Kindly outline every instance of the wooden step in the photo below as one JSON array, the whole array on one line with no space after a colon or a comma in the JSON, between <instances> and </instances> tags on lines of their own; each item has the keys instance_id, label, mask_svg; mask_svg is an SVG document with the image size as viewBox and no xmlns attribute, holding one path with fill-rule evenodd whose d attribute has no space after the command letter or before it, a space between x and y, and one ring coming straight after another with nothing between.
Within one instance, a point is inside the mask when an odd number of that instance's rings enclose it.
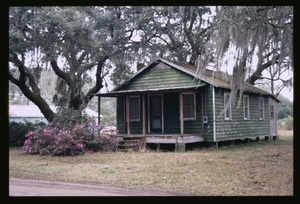
<instances>
[{"instance_id":1,"label":"wooden step","mask_svg":"<svg viewBox=\"0 0 300 204\"><path fill-rule=\"evenodd\" d=\"M144 140L123 140L123 142L139 142Z\"/></svg>"},{"instance_id":2,"label":"wooden step","mask_svg":"<svg viewBox=\"0 0 300 204\"><path fill-rule=\"evenodd\" d=\"M141 144L145 143L145 138L141 138L137 137L138 138L127 138L122 141L120 141L118 147L119 147L119 151L126 152L130 150L135 151L139 151L140 145Z\"/></svg>"},{"instance_id":3,"label":"wooden step","mask_svg":"<svg viewBox=\"0 0 300 204\"><path fill-rule=\"evenodd\" d=\"M121 144L123 145L119 145L119 147L124 147L137 146L137 144Z\"/></svg>"}]
</instances>

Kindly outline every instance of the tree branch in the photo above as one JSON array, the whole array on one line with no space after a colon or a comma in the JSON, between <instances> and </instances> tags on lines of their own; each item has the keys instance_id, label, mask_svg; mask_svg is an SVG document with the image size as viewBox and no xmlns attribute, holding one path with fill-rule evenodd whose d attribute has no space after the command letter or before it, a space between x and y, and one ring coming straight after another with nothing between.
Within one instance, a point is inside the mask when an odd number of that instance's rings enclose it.
<instances>
[{"instance_id":1,"label":"tree branch","mask_svg":"<svg viewBox=\"0 0 300 204\"><path fill-rule=\"evenodd\" d=\"M34 93L36 93L40 94L40 90L36 83L34 78L32 74L30 73L28 69L27 68L26 75L29 81L29 84L32 89Z\"/></svg>"},{"instance_id":2,"label":"tree branch","mask_svg":"<svg viewBox=\"0 0 300 204\"><path fill-rule=\"evenodd\" d=\"M133 34L134 30L135 29L127 31L125 32L130 32L130 35L128 36L128 40L130 40Z\"/></svg>"},{"instance_id":3,"label":"tree branch","mask_svg":"<svg viewBox=\"0 0 300 204\"><path fill-rule=\"evenodd\" d=\"M10 51L9 61L15 64L16 68L17 66L20 73L19 79L18 82L21 86L24 85L25 85L26 77L25 69L24 65L20 59L18 58L16 54Z\"/></svg>"},{"instance_id":4,"label":"tree branch","mask_svg":"<svg viewBox=\"0 0 300 204\"><path fill-rule=\"evenodd\" d=\"M93 98L95 93L96 93L103 87L102 83L103 81L103 77L101 75L104 65L105 61L110 57L106 56L103 56L98 62L96 76L96 83L94 87L88 91L88 92L84 97L84 101L86 104Z\"/></svg>"},{"instance_id":5,"label":"tree branch","mask_svg":"<svg viewBox=\"0 0 300 204\"><path fill-rule=\"evenodd\" d=\"M273 64L273 60L268 61L267 63L263 64L259 67L256 70L246 81L247 82L253 85L254 85L255 81L259 79L262 79L261 74L262 76L262 72ZM277 61L279 57L279 55L277 55L273 57L277 58L274 60Z\"/></svg>"},{"instance_id":6,"label":"tree branch","mask_svg":"<svg viewBox=\"0 0 300 204\"><path fill-rule=\"evenodd\" d=\"M88 64L87 64L79 68L78 71L77 70L79 76L81 76L84 72L89 70L93 68L93 67L97 65L97 62L93 62Z\"/></svg>"},{"instance_id":7,"label":"tree branch","mask_svg":"<svg viewBox=\"0 0 300 204\"><path fill-rule=\"evenodd\" d=\"M20 81L13 77L13 76L10 72L9 74L9 80L14 84L18 86L22 85L21 84Z\"/></svg>"},{"instance_id":8,"label":"tree branch","mask_svg":"<svg viewBox=\"0 0 300 204\"><path fill-rule=\"evenodd\" d=\"M57 62L56 60L52 60L50 63L52 67L52 68L56 74L57 75L64 80L65 80L66 83L70 86L71 84L70 77L67 73L63 71L58 67Z\"/></svg>"},{"instance_id":9,"label":"tree branch","mask_svg":"<svg viewBox=\"0 0 300 204\"><path fill-rule=\"evenodd\" d=\"M51 109L47 103L41 96L39 90L38 92L36 88L33 88L33 91L30 90L28 86L26 86L25 81L26 80L18 80L17 79L13 77L11 73L9 73L9 80L20 88L20 89L25 96L26 97L36 105L38 106L40 110L48 121L52 121L52 118L53 120L55 114L54 113ZM22 81L23 81L25 82L23 83Z\"/></svg>"},{"instance_id":10,"label":"tree branch","mask_svg":"<svg viewBox=\"0 0 300 204\"><path fill-rule=\"evenodd\" d=\"M78 59L79 60L77 60L79 65L82 64L82 63L84 59L87 54L85 50Z\"/></svg>"},{"instance_id":11,"label":"tree branch","mask_svg":"<svg viewBox=\"0 0 300 204\"><path fill-rule=\"evenodd\" d=\"M167 45L170 45L165 39L160 36L155 36L165 42Z\"/></svg>"}]
</instances>

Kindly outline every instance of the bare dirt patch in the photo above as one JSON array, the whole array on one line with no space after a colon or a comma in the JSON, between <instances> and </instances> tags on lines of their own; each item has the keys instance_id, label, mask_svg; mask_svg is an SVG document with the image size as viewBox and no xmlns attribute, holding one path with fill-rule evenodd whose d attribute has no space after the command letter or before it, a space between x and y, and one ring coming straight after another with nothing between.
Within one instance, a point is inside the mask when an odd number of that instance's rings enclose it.
<instances>
[{"instance_id":1,"label":"bare dirt patch","mask_svg":"<svg viewBox=\"0 0 300 204\"><path fill-rule=\"evenodd\" d=\"M9 195L12 196L73 196L133 196L178 196L181 194L171 193L173 192L168 193L155 191L150 191L130 189L123 188L102 186L96 185L90 185L78 184L62 182L54 182L39 180L33 180L14 178L9 179Z\"/></svg>"}]
</instances>

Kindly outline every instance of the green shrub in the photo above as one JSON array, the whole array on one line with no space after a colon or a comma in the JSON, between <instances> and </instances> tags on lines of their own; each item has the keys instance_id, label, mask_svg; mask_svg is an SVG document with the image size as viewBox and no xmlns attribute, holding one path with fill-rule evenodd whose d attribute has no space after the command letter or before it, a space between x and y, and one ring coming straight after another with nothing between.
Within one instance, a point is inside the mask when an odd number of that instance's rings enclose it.
<instances>
[{"instance_id":1,"label":"green shrub","mask_svg":"<svg viewBox=\"0 0 300 204\"><path fill-rule=\"evenodd\" d=\"M43 122L32 123L30 122L23 123L15 122L10 122L9 125L9 147L22 147L26 139L25 135L29 133L31 131L33 131L40 128L46 127L46 124Z\"/></svg>"}]
</instances>

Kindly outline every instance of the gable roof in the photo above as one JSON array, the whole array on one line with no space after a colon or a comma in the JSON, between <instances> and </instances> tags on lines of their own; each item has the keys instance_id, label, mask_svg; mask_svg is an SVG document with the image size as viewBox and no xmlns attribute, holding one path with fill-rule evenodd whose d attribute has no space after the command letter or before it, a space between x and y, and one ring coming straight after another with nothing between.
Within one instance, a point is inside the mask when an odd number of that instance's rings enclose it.
<instances>
[{"instance_id":1,"label":"gable roof","mask_svg":"<svg viewBox=\"0 0 300 204\"><path fill-rule=\"evenodd\" d=\"M207 83L212 85L216 87L226 88L227 89L231 89L231 82L232 76L226 73L219 71L214 71L207 69L200 76L197 72L197 67L192 65L187 64L183 65L179 65L171 61L167 60L163 58L158 58L153 61L146 66L142 68L138 71L129 79L113 89L108 93L100 93L100 91L94 95L110 95L114 94L135 92L154 91L164 90L181 89L197 88L203 86ZM159 89L158 88L140 89L125 89L126 85L127 85L148 69L148 68L155 69L166 69L169 67L174 68L192 77L195 83L191 84L188 86L183 86L163 87ZM252 85L246 82L245 81L244 92L250 92L265 95L269 95L275 98L272 94L259 88Z\"/></svg>"}]
</instances>

